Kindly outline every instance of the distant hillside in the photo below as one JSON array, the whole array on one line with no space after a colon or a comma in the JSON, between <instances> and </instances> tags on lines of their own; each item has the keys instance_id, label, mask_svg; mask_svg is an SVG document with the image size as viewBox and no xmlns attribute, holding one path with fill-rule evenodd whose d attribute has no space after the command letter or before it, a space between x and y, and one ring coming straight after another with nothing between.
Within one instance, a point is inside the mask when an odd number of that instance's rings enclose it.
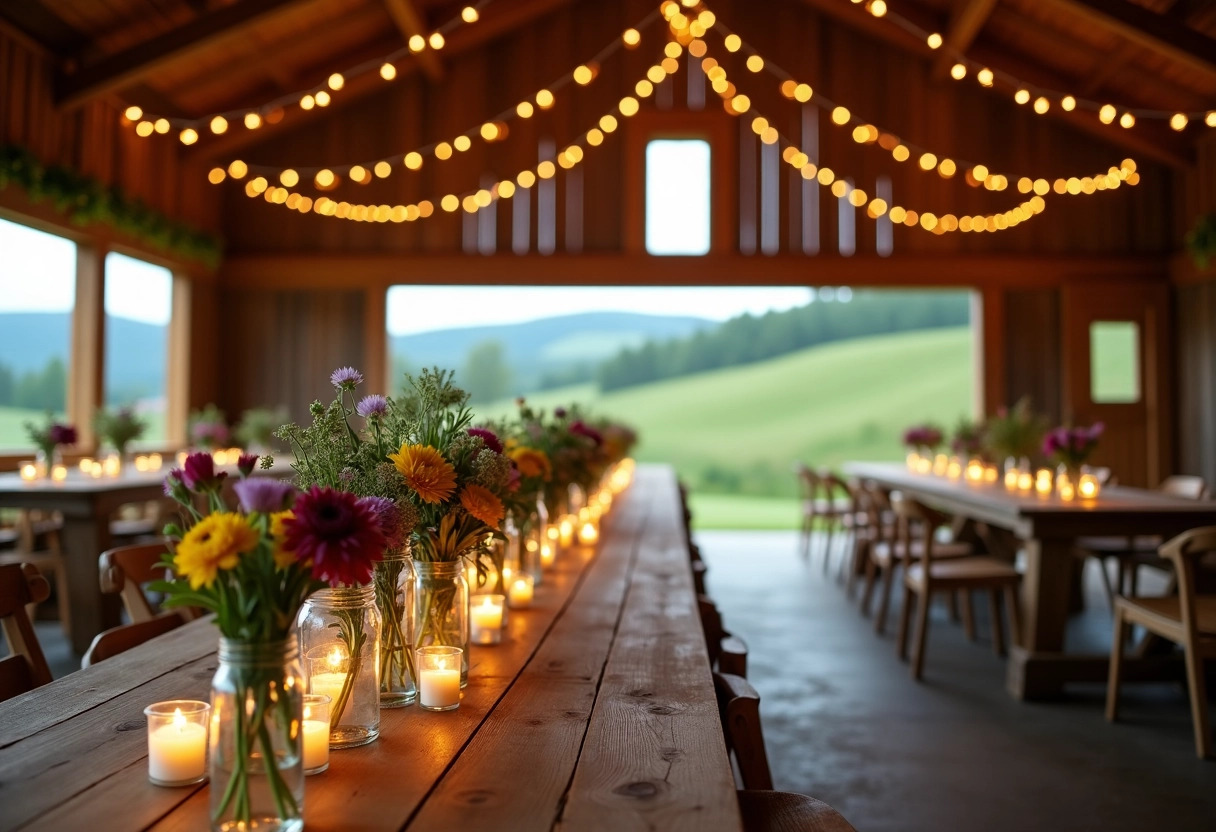
<instances>
[{"instance_id":1,"label":"distant hillside","mask_svg":"<svg viewBox=\"0 0 1216 832\"><path fill-rule=\"evenodd\" d=\"M512 368L512 386L518 391L535 390L543 376L584 365L592 368L626 348L639 346L649 340L682 337L715 325L714 321L688 316L647 315L623 312L598 312L546 318L523 323L441 330L390 338L395 366L411 370L434 365L460 368L472 348L487 341L497 341L504 347L506 363Z\"/></svg>"}]
</instances>

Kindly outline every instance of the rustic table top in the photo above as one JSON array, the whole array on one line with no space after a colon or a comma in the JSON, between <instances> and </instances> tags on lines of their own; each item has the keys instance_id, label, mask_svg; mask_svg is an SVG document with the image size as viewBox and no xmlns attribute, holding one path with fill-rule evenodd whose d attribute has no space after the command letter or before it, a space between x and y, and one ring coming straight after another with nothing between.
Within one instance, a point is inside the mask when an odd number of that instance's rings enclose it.
<instances>
[{"instance_id":1,"label":"rustic table top","mask_svg":"<svg viewBox=\"0 0 1216 832\"><path fill-rule=\"evenodd\" d=\"M305 820L309 830L682 830L738 832L742 829L696 605L674 474L666 467L640 466L631 489L614 506L598 547L566 552L541 584L531 610L513 612L502 645L472 648L470 680L459 709L445 713L422 712L416 707L382 711L382 737L370 746L333 752L329 771L306 779ZM208 787L159 788L147 782L145 705L170 698L207 698L216 663L217 632L203 620L0 706L0 830L206 830Z\"/></svg>"}]
</instances>

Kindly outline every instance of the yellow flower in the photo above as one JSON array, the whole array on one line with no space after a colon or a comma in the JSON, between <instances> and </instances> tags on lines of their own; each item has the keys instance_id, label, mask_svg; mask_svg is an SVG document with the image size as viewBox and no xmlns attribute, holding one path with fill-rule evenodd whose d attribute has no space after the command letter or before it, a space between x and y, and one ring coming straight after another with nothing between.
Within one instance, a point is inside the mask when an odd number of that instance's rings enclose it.
<instances>
[{"instance_id":1,"label":"yellow flower","mask_svg":"<svg viewBox=\"0 0 1216 832\"><path fill-rule=\"evenodd\" d=\"M505 512L502 502L489 490L477 484L471 483L465 486L461 492L460 497L461 505L474 517L493 528L498 528L504 516Z\"/></svg>"},{"instance_id":2,"label":"yellow flower","mask_svg":"<svg viewBox=\"0 0 1216 832\"><path fill-rule=\"evenodd\" d=\"M454 467L434 448L428 445L417 445L403 444L399 452L388 456L402 476L406 483L425 503L441 503L451 496L456 486L456 475Z\"/></svg>"},{"instance_id":3,"label":"yellow flower","mask_svg":"<svg viewBox=\"0 0 1216 832\"><path fill-rule=\"evenodd\" d=\"M546 481L551 479L552 471L550 461L544 451L521 446L508 449L508 455L515 463L521 475L528 478L540 476Z\"/></svg>"},{"instance_id":4,"label":"yellow flower","mask_svg":"<svg viewBox=\"0 0 1216 832\"><path fill-rule=\"evenodd\" d=\"M188 578L191 588L210 587L214 582L220 570L230 570L238 565L241 554L251 551L259 544L259 536L242 515L229 512L208 515L186 533L176 548L174 563L177 572L180 576Z\"/></svg>"},{"instance_id":5,"label":"yellow flower","mask_svg":"<svg viewBox=\"0 0 1216 832\"><path fill-rule=\"evenodd\" d=\"M277 568L284 569L296 561L296 554L285 548L284 541L285 530L283 520L295 516L291 510L272 513L270 517L270 532L273 538L272 557Z\"/></svg>"}]
</instances>

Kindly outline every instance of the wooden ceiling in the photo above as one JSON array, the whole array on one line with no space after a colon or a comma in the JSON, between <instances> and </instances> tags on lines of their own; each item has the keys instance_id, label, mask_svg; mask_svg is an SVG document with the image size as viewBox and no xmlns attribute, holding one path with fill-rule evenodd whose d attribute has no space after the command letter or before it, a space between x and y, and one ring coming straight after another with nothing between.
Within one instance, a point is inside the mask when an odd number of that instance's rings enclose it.
<instances>
[{"instance_id":1,"label":"wooden ceiling","mask_svg":"<svg viewBox=\"0 0 1216 832\"><path fill-rule=\"evenodd\" d=\"M0 27L43 50L58 62L57 100L64 109L101 97L167 116L194 117L258 105L285 93L318 84L331 72L398 50L412 33L426 33L458 16L464 3L452 0L0 0ZM1216 3L1209 0L887 0L891 11L930 31L940 31L953 49L1036 84L1130 106L1195 111L1216 108ZM594 0L491 0L477 24L456 28L442 51L404 60L398 71L442 78L445 60L508 34L561 6ZM890 21L877 19L849 0L802 0L808 9L861 30L881 42L923 54L945 84L952 59L945 49L935 53ZM1196 127L1179 136L1162 124L1140 123L1133 131L1099 124L1091 113L1062 113L1051 113L1133 149L1157 147L1177 160L1192 157ZM209 152L222 153L254 138L235 130L220 143L208 143ZM376 88L374 72L365 83L350 83L341 98L347 102Z\"/></svg>"}]
</instances>

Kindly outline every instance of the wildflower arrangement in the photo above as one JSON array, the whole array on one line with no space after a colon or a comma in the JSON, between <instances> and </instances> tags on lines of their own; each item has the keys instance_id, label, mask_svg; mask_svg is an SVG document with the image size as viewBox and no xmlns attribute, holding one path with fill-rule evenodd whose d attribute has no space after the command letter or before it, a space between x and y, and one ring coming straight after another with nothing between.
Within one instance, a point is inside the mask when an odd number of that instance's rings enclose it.
<instances>
[{"instance_id":1,"label":"wildflower arrangement","mask_svg":"<svg viewBox=\"0 0 1216 832\"><path fill-rule=\"evenodd\" d=\"M963 417L955 427L951 441L951 450L956 454L962 457L972 457L985 458L987 450L985 442L985 429L982 423Z\"/></svg>"},{"instance_id":2,"label":"wildflower arrangement","mask_svg":"<svg viewBox=\"0 0 1216 832\"><path fill-rule=\"evenodd\" d=\"M121 455L126 453L127 446L133 441L143 436L147 428L147 423L143 420L129 406L113 410L99 408L94 417L94 430L99 437L107 442Z\"/></svg>"},{"instance_id":3,"label":"wildflower arrangement","mask_svg":"<svg viewBox=\"0 0 1216 832\"><path fill-rule=\"evenodd\" d=\"M274 447L274 432L289 419L284 408L252 408L243 412L234 432L234 436L241 447L248 449L269 450Z\"/></svg>"},{"instance_id":4,"label":"wildflower arrangement","mask_svg":"<svg viewBox=\"0 0 1216 832\"><path fill-rule=\"evenodd\" d=\"M597 427L603 439L602 453L609 466L617 464L629 456L638 439L638 434L633 428L623 423L602 419L597 423Z\"/></svg>"},{"instance_id":5,"label":"wildflower arrangement","mask_svg":"<svg viewBox=\"0 0 1216 832\"><path fill-rule=\"evenodd\" d=\"M1039 451L1042 439L1047 429L1046 419L1034 412L1029 397L1023 397L1011 408L1002 407L987 420L985 431L985 444L996 454L1001 457L1019 459L1032 457Z\"/></svg>"},{"instance_id":6,"label":"wildflower arrangement","mask_svg":"<svg viewBox=\"0 0 1216 832\"><path fill-rule=\"evenodd\" d=\"M60 445L69 446L75 445L78 440L78 434L76 428L71 425L58 422L48 412L42 425L38 425L32 422L25 422L24 427L31 443L43 453L48 463L52 460L55 451Z\"/></svg>"},{"instance_id":7,"label":"wildflower arrangement","mask_svg":"<svg viewBox=\"0 0 1216 832\"><path fill-rule=\"evenodd\" d=\"M905 446L922 452L932 454L942 443L944 438L942 430L938 426L926 423L908 428L903 435L903 442Z\"/></svg>"},{"instance_id":8,"label":"wildflower arrangement","mask_svg":"<svg viewBox=\"0 0 1216 832\"><path fill-rule=\"evenodd\" d=\"M208 450L226 447L230 440L230 434L225 414L215 404L208 404L204 408L190 412L188 419L188 433L191 444L195 447Z\"/></svg>"},{"instance_id":9,"label":"wildflower arrangement","mask_svg":"<svg viewBox=\"0 0 1216 832\"><path fill-rule=\"evenodd\" d=\"M1054 462L1074 471L1081 467L1095 448L1104 431L1104 423L1098 422L1088 427L1078 427L1060 426L1048 432L1043 439L1042 451L1045 456Z\"/></svg>"},{"instance_id":10,"label":"wildflower arrangement","mask_svg":"<svg viewBox=\"0 0 1216 832\"><path fill-rule=\"evenodd\" d=\"M183 523L166 526L166 535L178 540L163 561L175 578L154 583L153 589L167 595L166 606L198 606L215 613L215 623L224 639L252 645L283 645L291 636L291 627L306 598L319 589L366 576L384 551L385 539L373 507L348 494L316 486L301 494L290 484L268 478L249 479L258 458L244 456L237 468L241 479L233 486L240 506L229 510L221 495L227 474L217 470L209 453L194 453L166 477L165 492L179 504ZM281 817L299 817L301 806L279 769L278 754L285 748L299 750L299 700L282 694L288 688L282 667L256 666L236 670L236 699L246 705L233 709L231 741L236 745L227 784L214 782L212 788L224 790L213 806L213 817L231 815L249 825L253 768L264 766L268 784ZM205 512L195 508L199 500L207 505Z\"/></svg>"}]
</instances>

